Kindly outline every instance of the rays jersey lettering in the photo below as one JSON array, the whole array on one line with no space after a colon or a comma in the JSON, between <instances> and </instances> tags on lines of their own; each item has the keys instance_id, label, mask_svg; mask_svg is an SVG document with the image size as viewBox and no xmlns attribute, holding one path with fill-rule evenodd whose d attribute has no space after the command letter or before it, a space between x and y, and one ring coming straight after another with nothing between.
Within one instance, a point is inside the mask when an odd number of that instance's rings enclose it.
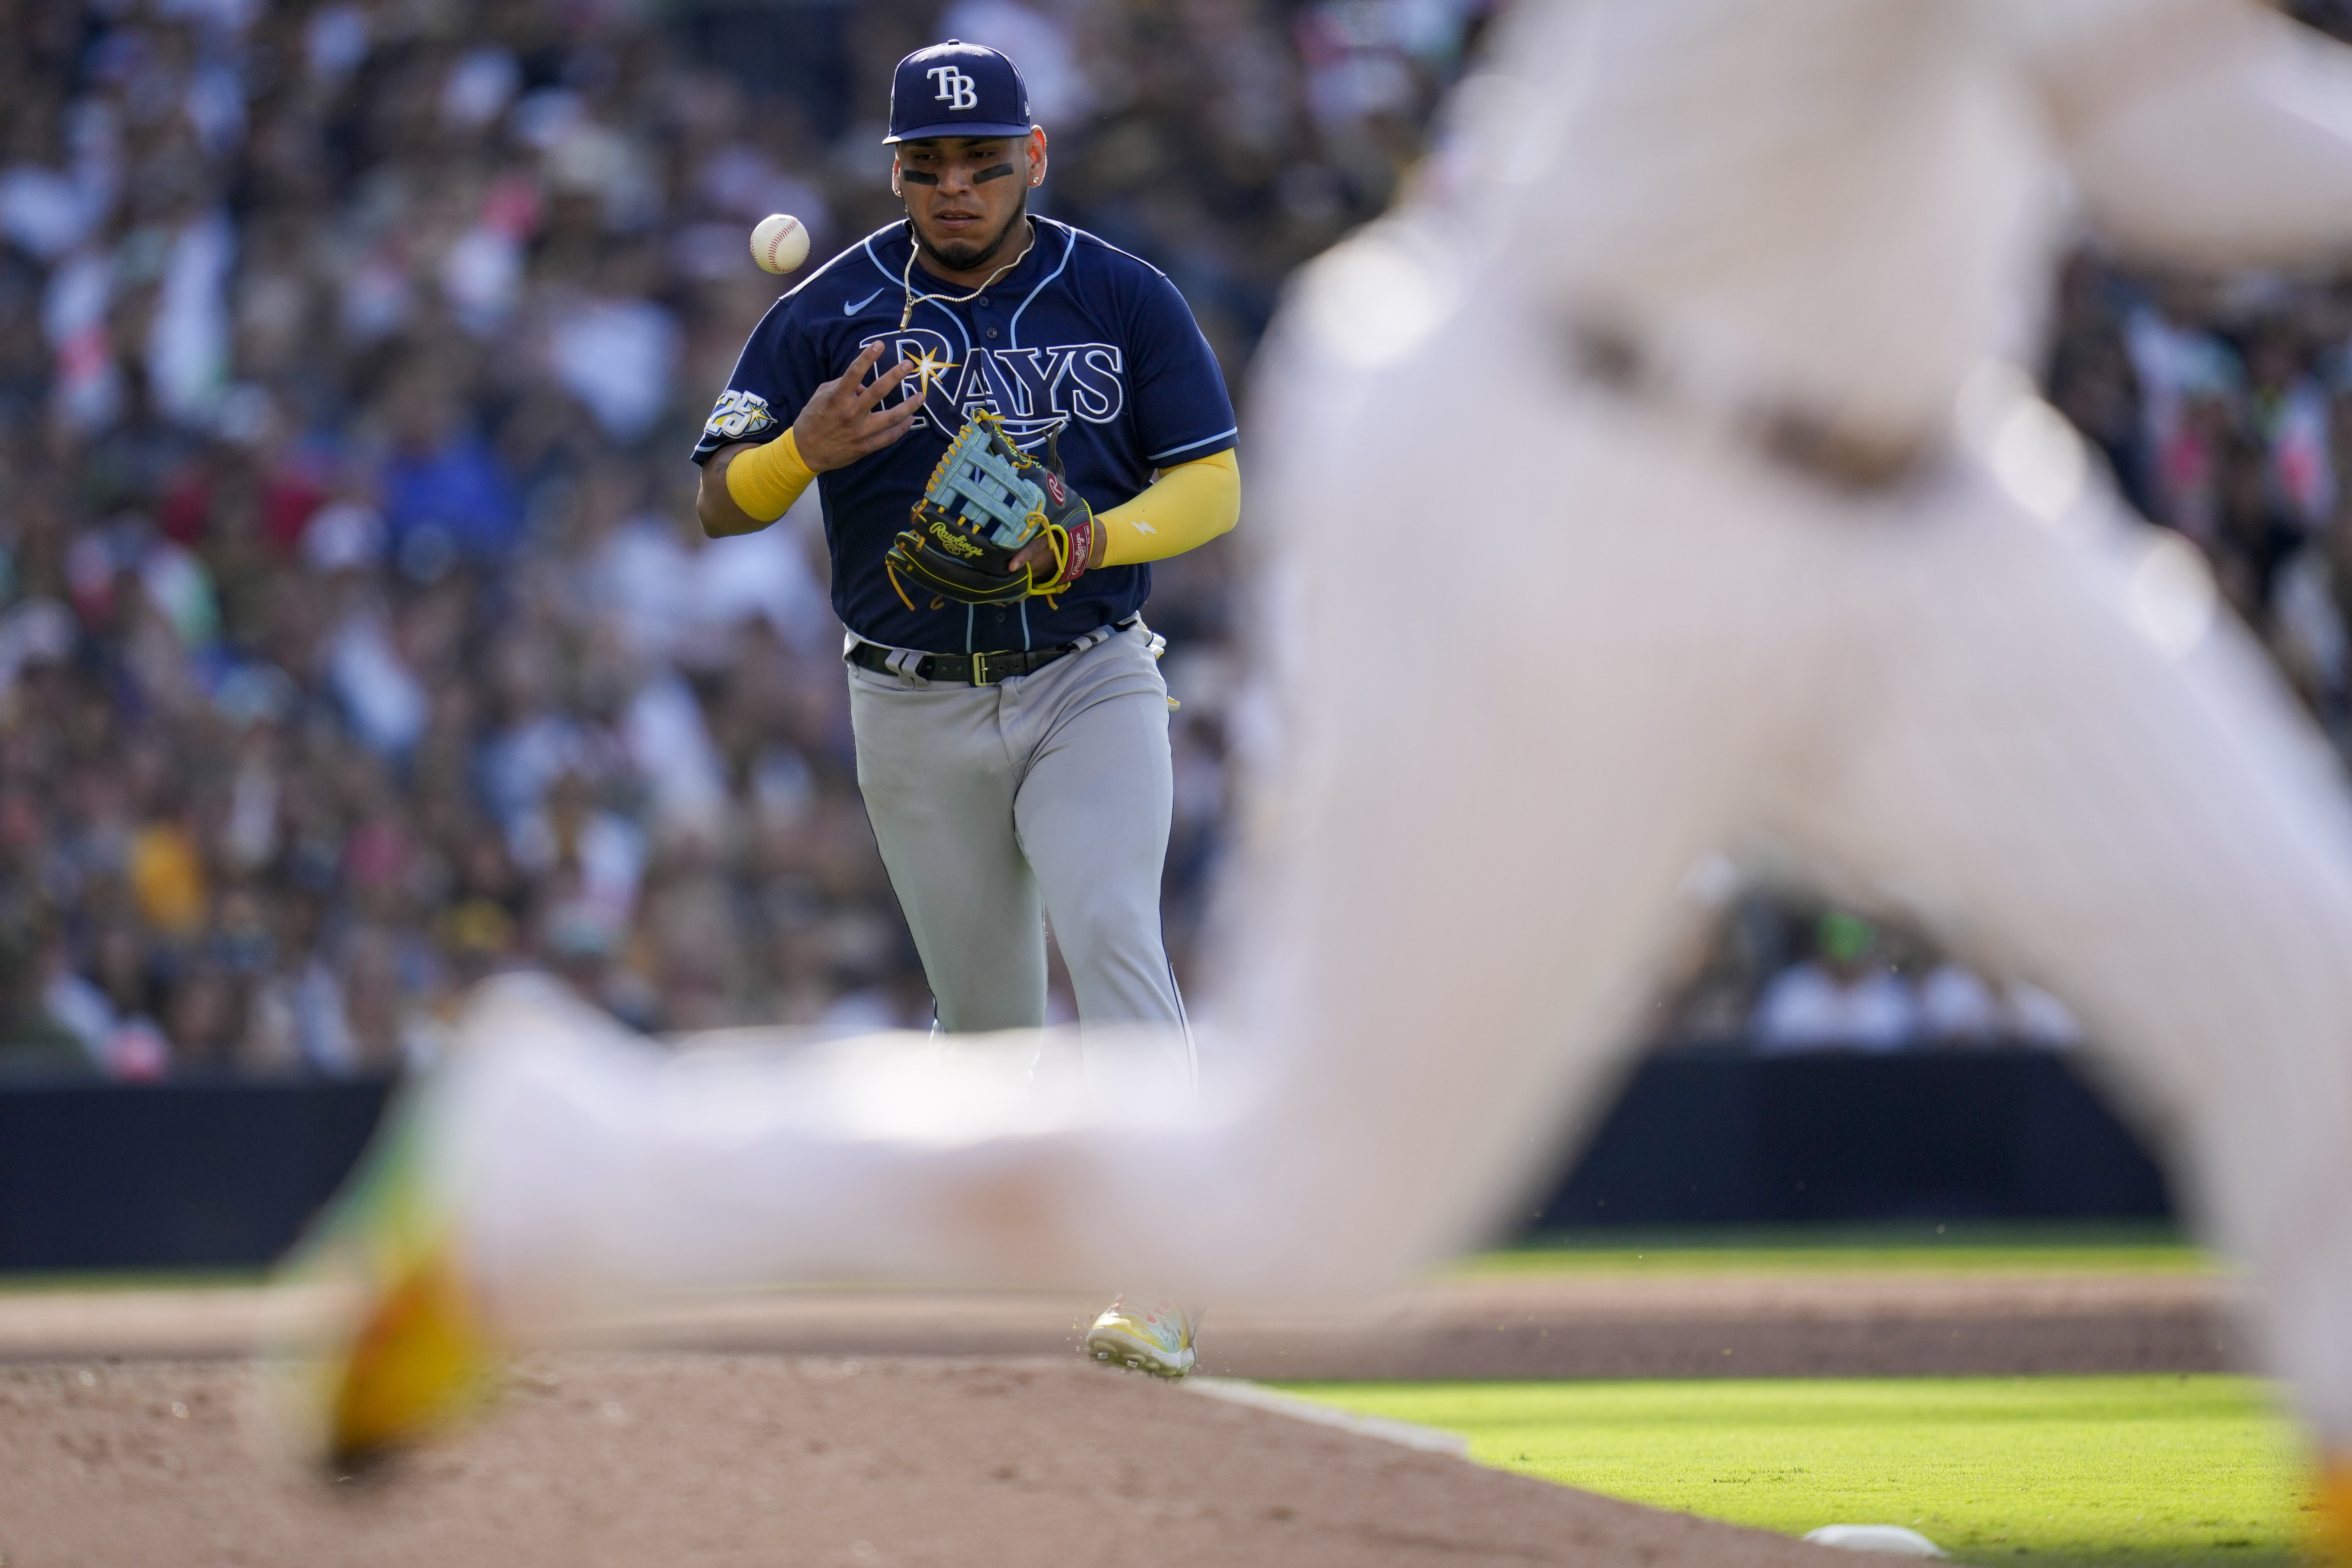
<instances>
[{"instance_id":1,"label":"rays jersey lettering","mask_svg":"<svg viewBox=\"0 0 2352 1568\"><path fill-rule=\"evenodd\" d=\"M1037 240L1019 265L972 300L917 300L909 312L905 279L912 252L905 223L892 225L844 251L777 302L752 334L694 453L700 462L732 442L775 439L822 386L839 378L869 343L884 345L877 371L904 361L916 367L890 400L924 399L907 433L892 445L819 477L836 613L853 632L889 646L947 653L1052 647L1140 611L1150 586L1149 567L1101 567L1084 575L1070 593L1007 606L971 606L912 598L884 572L883 560L949 440L974 412L997 414L1018 444L1035 450L1055 432L1070 484L1099 511L1134 497L1159 469L1217 454L1235 444L1234 411L1215 360L1176 288L1150 265L1068 226L1036 218ZM930 280L917 262L912 292L963 293Z\"/></svg>"},{"instance_id":2,"label":"rays jersey lettering","mask_svg":"<svg viewBox=\"0 0 2352 1568\"><path fill-rule=\"evenodd\" d=\"M857 346L878 342L886 347L877 369L906 360L919 367L882 405L892 406L923 393L928 411L915 416L925 426L936 423L929 409L948 409L944 427L950 436L977 411L1003 417L1009 437L1024 447L1041 443L1048 432L1076 420L1098 426L1116 422L1126 406L1125 355L1118 343L1086 342L1030 348L974 349L960 363L943 334L923 327L869 334Z\"/></svg>"}]
</instances>

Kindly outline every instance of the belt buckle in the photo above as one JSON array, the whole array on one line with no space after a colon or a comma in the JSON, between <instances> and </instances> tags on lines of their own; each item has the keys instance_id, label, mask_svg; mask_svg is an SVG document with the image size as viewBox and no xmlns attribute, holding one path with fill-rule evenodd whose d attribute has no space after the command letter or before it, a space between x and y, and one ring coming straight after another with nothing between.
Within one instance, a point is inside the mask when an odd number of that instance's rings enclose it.
<instances>
[{"instance_id":1,"label":"belt buckle","mask_svg":"<svg viewBox=\"0 0 2352 1568\"><path fill-rule=\"evenodd\" d=\"M990 684L986 678L985 668L985 656L978 652L974 652L970 655L971 662L971 683L977 688Z\"/></svg>"}]
</instances>

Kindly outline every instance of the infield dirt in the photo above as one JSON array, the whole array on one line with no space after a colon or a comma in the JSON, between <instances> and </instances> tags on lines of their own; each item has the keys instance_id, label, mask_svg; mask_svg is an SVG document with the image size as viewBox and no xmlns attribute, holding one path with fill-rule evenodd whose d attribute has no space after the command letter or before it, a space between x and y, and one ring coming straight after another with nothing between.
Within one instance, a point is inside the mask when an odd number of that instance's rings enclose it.
<instances>
[{"instance_id":1,"label":"infield dirt","mask_svg":"<svg viewBox=\"0 0 2352 1568\"><path fill-rule=\"evenodd\" d=\"M1596 1568L1853 1568L1869 1558L1594 1496L1088 1365L1073 1352L1083 1304L1056 1300L795 1293L694 1303L604 1328L641 1348L552 1350L528 1358L492 1418L377 1478L330 1483L276 1450L251 1362L257 1291L27 1293L0 1300L0 1564L12 1568L147 1568L163 1563L281 1568L415 1563L451 1568L822 1564L1115 1564L1126 1568L1574 1563ZM1817 1278L1772 1281L1470 1281L1432 1287L1349 1323L1266 1318L1209 1322L1205 1364L1257 1376L1540 1376L1868 1372L2194 1370L2226 1362L2220 1281ZM907 1356L918 1343L960 1355Z\"/></svg>"},{"instance_id":2,"label":"infield dirt","mask_svg":"<svg viewBox=\"0 0 2352 1568\"><path fill-rule=\"evenodd\" d=\"M423 1563L456 1568L917 1564L975 1568L1019 1564L1301 1568L1550 1563L1672 1568L1816 1568L1861 1560L1769 1534L1662 1513L1068 1362L850 1361L677 1353L573 1352L529 1358L497 1417L379 1477L331 1483L273 1451L250 1366L224 1361L0 1368L0 1550L11 1568L107 1568L183 1563L289 1568Z\"/></svg>"},{"instance_id":3,"label":"infield dirt","mask_svg":"<svg viewBox=\"0 0 2352 1568\"><path fill-rule=\"evenodd\" d=\"M1811 1271L1774 1275L1549 1276L1444 1280L1417 1287L1349 1316L1214 1312L1202 1339L1202 1371L1232 1376L1295 1380L1741 1376L1883 1376L2227 1371L2241 1365L2229 1325L2234 1286L2221 1275L2151 1273L1876 1274ZM813 1289L700 1298L583 1326L572 1344L812 1355L944 1355L982 1358L1073 1353L1099 1300L1063 1297ZM256 1287L151 1290L39 1290L0 1296L0 1363L109 1355L182 1360L245 1354L260 1336L266 1296Z\"/></svg>"}]
</instances>

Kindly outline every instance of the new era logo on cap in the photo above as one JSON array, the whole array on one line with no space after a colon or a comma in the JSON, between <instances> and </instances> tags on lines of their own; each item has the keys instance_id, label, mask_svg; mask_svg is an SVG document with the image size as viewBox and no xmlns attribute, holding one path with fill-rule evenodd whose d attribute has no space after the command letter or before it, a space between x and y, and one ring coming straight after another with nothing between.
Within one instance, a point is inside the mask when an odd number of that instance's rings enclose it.
<instances>
[{"instance_id":1,"label":"new era logo on cap","mask_svg":"<svg viewBox=\"0 0 2352 1568\"><path fill-rule=\"evenodd\" d=\"M978 137L1026 135L1031 127L1028 95L1018 70L1008 58L990 47L952 39L909 54L897 68L892 87L888 143L946 136Z\"/></svg>"}]
</instances>

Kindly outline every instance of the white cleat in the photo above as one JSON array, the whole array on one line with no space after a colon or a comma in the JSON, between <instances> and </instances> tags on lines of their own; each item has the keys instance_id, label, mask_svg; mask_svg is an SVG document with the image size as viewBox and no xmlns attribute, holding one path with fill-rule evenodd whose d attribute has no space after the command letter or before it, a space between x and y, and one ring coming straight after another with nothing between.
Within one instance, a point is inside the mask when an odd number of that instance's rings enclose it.
<instances>
[{"instance_id":1,"label":"white cleat","mask_svg":"<svg viewBox=\"0 0 2352 1568\"><path fill-rule=\"evenodd\" d=\"M1086 1352L1097 1361L1167 1378L1179 1378L1190 1372L1195 1363L1193 1319L1182 1308L1165 1301L1148 1307L1129 1307L1121 1298L1097 1318L1085 1341Z\"/></svg>"}]
</instances>

